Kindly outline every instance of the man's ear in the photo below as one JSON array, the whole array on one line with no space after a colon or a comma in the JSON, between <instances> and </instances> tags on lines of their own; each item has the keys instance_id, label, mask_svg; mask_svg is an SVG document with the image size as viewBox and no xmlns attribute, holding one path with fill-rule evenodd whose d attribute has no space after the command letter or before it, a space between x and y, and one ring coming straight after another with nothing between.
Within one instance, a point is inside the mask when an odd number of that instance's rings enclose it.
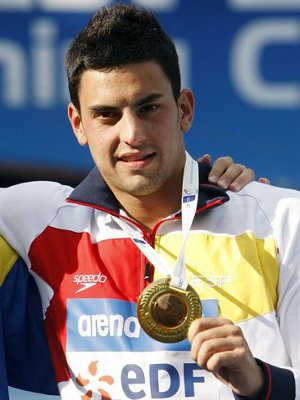
<instances>
[{"instance_id":1,"label":"man's ear","mask_svg":"<svg viewBox=\"0 0 300 400\"><path fill-rule=\"evenodd\" d=\"M69 103L68 106L68 116L74 133L77 139L78 143L82 146L88 145L87 144L87 139L83 128L80 114L76 107L75 107L73 103Z\"/></svg>"},{"instance_id":2,"label":"man's ear","mask_svg":"<svg viewBox=\"0 0 300 400\"><path fill-rule=\"evenodd\" d=\"M189 130L191 126L193 121L195 102L193 93L190 89L186 88L181 91L181 92L179 96L178 103L179 111L180 125L183 132L185 132Z\"/></svg>"}]
</instances>

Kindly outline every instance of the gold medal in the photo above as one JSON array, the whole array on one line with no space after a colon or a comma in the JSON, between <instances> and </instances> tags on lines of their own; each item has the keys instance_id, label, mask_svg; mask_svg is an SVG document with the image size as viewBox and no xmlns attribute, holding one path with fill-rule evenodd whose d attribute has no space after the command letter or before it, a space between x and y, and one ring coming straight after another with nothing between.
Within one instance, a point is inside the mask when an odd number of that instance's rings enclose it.
<instances>
[{"instance_id":1,"label":"gold medal","mask_svg":"<svg viewBox=\"0 0 300 400\"><path fill-rule=\"evenodd\" d=\"M141 326L146 333L151 337L161 342L169 343L178 342L186 339L190 324L196 319L201 317L202 311L201 302L196 291L189 285L186 290L177 289L170 286L171 277L167 277L158 280L148 285L140 295L137 305L137 315Z\"/></svg>"}]
</instances>

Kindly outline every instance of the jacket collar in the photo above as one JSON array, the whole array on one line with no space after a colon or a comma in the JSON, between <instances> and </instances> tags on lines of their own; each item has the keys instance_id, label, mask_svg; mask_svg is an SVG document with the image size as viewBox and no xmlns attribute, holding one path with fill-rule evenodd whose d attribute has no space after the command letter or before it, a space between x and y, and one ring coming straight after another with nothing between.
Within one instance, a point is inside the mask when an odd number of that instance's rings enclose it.
<instances>
[{"instance_id":1,"label":"jacket collar","mask_svg":"<svg viewBox=\"0 0 300 400\"><path fill-rule=\"evenodd\" d=\"M69 202L90 206L95 208L105 210L114 214L119 214L120 207L118 202L114 195L104 180L97 168L95 166L92 171L88 175L71 193L67 200ZM198 209L208 208L214 204L218 205L222 204L229 200L228 194L223 190L215 186L208 183L208 175L211 168L210 166L204 163L199 163L199 181Z\"/></svg>"}]
</instances>

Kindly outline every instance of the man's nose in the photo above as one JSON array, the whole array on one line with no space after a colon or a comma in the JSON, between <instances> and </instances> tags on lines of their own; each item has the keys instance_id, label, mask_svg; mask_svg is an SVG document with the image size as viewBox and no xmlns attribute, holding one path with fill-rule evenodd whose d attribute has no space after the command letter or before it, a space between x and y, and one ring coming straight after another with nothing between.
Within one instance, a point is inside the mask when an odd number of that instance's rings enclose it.
<instances>
[{"instance_id":1,"label":"man's nose","mask_svg":"<svg viewBox=\"0 0 300 400\"><path fill-rule=\"evenodd\" d=\"M135 113L128 112L123 114L120 127L121 131L120 136L122 141L126 143L131 146L137 146L141 144L145 141L146 136L145 134L144 127L141 121Z\"/></svg>"}]
</instances>

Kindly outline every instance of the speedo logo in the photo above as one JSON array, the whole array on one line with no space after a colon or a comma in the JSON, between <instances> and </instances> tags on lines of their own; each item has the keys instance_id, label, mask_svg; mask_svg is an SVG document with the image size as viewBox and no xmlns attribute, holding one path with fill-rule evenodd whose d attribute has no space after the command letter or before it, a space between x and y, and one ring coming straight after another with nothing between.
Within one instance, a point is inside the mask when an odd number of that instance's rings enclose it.
<instances>
[{"instance_id":1,"label":"speedo logo","mask_svg":"<svg viewBox=\"0 0 300 400\"><path fill-rule=\"evenodd\" d=\"M78 290L74 293L78 293L88 289L100 283L101 284L105 283L108 277L100 273L97 274L78 274L74 276L73 282L79 286L80 286Z\"/></svg>"}]
</instances>

